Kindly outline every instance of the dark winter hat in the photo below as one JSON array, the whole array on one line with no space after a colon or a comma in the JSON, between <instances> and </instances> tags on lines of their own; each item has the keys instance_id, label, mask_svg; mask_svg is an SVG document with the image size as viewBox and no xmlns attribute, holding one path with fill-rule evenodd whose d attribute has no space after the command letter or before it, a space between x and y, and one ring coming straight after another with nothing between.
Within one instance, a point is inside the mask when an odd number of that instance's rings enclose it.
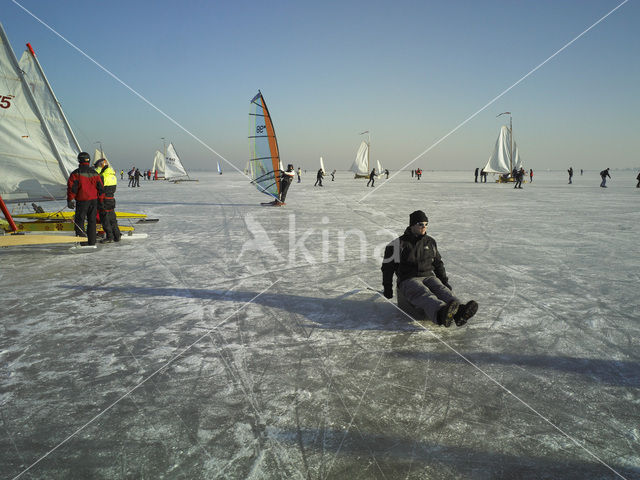
<instances>
[{"instance_id":1,"label":"dark winter hat","mask_svg":"<svg viewBox=\"0 0 640 480\"><path fill-rule=\"evenodd\" d=\"M107 160L103 158L101 158L95 161L93 166L96 167L100 166L101 163Z\"/></svg>"},{"instance_id":2,"label":"dark winter hat","mask_svg":"<svg viewBox=\"0 0 640 480\"><path fill-rule=\"evenodd\" d=\"M412 212L410 215L410 221L409 225L412 226L420 222L428 222L428 218L424 212L420 210L419 210Z\"/></svg>"},{"instance_id":3,"label":"dark winter hat","mask_svg":"<svg viewBox=\"0 0 640 480\"><path fill-rule=\"evenodd\" d=\"M79 163L89 163L90 161L90 155L86 152L80 152L77 157Z\"/></svg>"}]
</instances>

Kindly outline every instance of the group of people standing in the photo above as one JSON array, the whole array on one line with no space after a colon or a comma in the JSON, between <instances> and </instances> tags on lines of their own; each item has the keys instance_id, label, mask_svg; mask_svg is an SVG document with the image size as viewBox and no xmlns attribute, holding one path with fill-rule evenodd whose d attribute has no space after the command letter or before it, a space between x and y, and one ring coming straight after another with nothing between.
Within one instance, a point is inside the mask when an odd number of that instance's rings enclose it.
<instances>
[{"instance_id":1,"label":"group of people standing","mask_svg":"<svg viewBox=\"0 0 640 480\"><path fill-rule=\"evenodd\" d=\"M121 237L115 213L115 193L117 185L117 178L115 172L104 158L96 160L92 168L90 164L90 155L83 151L78 156L79 167L70 174L67 184L67 207L75 210L74 221L74 229L77 236L88 238L86 244L91 246L96 244L97 238L97 222L99 221L105 233L105 237L102 241L106 243L118 242Z\"/></svg>"},{"instance_id":2,"label":"group of people standing","mask_svg":"<svg viewBox=\"0 0 640 480\"><path fill-rule=\"evenodd\" d=\"M479 168L476 168L474 173L475 177L475 183L478 183L478 176L480 176L480 181L484 183L486 183L487 179L487 173L484 169L480 170Z\"/></svg>"}]
</instances>

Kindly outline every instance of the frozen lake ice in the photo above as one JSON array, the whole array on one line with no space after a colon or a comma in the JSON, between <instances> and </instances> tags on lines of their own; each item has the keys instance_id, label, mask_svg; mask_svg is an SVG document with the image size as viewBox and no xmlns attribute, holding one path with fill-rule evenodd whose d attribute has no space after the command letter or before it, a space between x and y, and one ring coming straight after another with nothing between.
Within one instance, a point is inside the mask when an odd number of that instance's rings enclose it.
<instances>
[{"instance_id":1,"label":"frozen lake ice","mask_svg":"<svg viewBox=\"0 0 640 480\"><path fill-rule=\"evenodd\" d=\"M315 172L309 171L300 184L293 182L284 208L260 207L266 199L238 173L196 173L199 183L143 182L140 189L128 189L122 181L116 196L119 210L145 213L161 221L138 228L148 239L105 245L93 253L71 254L66 246L0 249L1 335L0 344L0 470L2 478L367 479L577 479L640 478L640 305L637 292L640 278L640 189L635 188L635 172L612 171L608 189L599 188L598 172L577 173L571 186L564 172L537 172L521 191L496 183L474 184L472 172L426 172L420 182L404 172L373 190L343 171L314 189ZM445 329L426 322L413 322L377 292L381 287L380 259L383 246L406 228L410 212L422 208L429 217L428 233L437 240L454 292L463 299L477 299L481 309L466 327Z\"/></svg>"}]
</instances>

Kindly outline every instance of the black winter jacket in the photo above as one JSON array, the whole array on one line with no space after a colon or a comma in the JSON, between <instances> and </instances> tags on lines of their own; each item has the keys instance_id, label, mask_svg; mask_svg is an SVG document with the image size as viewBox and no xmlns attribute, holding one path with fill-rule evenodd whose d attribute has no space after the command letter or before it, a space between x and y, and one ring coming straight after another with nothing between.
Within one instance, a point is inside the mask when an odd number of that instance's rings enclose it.
<instances>
[{"instance_id":1,"label":"black winter jacket","mask_svg":"<svg viewBox=\"0 0 640 480\"><path fill-rule=\"evenodd\" d=\"M427 277L435 275L443 284L448 285L448 279L444 265L438 250L435 239L427 235L420 237L413 234L408 226L403 235L390 243L386 246L383 263L381 268L383 275L383 286L387 288L392 287L394 272L397 276L397 284L411 277Z\"/></svg>"}]
</instances>

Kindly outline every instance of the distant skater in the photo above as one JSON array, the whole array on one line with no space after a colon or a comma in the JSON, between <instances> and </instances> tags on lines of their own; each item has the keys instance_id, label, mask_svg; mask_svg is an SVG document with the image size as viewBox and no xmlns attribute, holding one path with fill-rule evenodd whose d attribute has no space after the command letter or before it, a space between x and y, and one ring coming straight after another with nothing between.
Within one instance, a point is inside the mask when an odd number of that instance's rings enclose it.
<instances>
[{"instance_id":1,"label":"distant skater","mask_svg":"<svg viewBox=\"0 0 640 480\"><path fill-rule=\"evenodd\" d=\"M638 181L637 186L636 184L636 188L640 188L640 172L636 178Z\"/></svg>"},{"instance_id":2,"label":"distant skater","mask_svg":"<svg viewBox=\"0 0 640 480\"><path fill-rule=\"evenodd\" d=\"M301 181L301 176L302 172L300 166L297 170L297 183L300 183Z\"/></svg>"},{"instance_id":3,"label":"distant skater","mask_svg":"<svg viewBox=\"0 0 640 480\"><path fill-rule=\"evenodd\" d=\"M531 168L529 172L530 179L530 183L532 182L533 178L533 171Z\"/></svg>"},{"instance_id":4,"label":"distant skater","mask_svg":"<svg viewBox=\"0 0 640 480\"><path fill-rule=\"evenodd\" d=\"M485 183L486 183L487 179L487 172L483 169L481 171L481 181Z\"/></svg>"},{"instance_id":5,"label":"distant skater","mask_svg":"<svg viewBox=\"0 0 640 480\"><path fill-rule=\"evenodd\" d=\"M513 174L515 181L514 189L517 188L522 189L522 184L524 173L524 169L522 168L519 170L514 169Z\"/></svg>"},{"instance_id":6,"label":"distant skater","mask_svg":"<svg viewBox=\"0 0 640 480\"><path fill-rule=\"evenodd\" d=\"M336 169L334 169L331 173L331 181L334 181L335 177Z\"/></svg>"},{"instance_id":7,"label":"distant skater","mask_svg":"<svg viewBox=\"0 0 640 480\"><path fill-rule=\"evenodd\" d=\"M322 169L319 169L317 173L317 178L315 183L313 187L318 186L322 187L322 179L324 175L324 173Z\"/></svg>"},{"instance_id":8,"label":"distant skater","mask_svg":"<svg viewBox=\"0 0 640 480\"><path fill-rule=\"evenodd\" d=\"M600 187L604 188L608 188L606 186L606 181L607 177L610 178L611 178L609 172L609 168L606 169L600 172L600 175L602 179L600 186Z\"/></svg>"},{"instance_id":9,"label":"distant skater","mask_svg":"<svg viewBox=\"0 0 640 480\"><path fill-rule=\"evenodd\" d=\"M421 179L422 171L419 167L418 169L416 169L415 173L418 181L419 180Z\"/></svg>"},{"instance_id":10,"label":"distant skater","mask_svg":"<svg viewBox=\"0 0 640 480\"><path fill-rule=\"evenodd\" d=\"M414 171L415 172L412 168L411 172L411 176L413 179L414 175Z\"/></svg>"},{"instance_id":11,"label":"distant skater","mask_svg":"<svg viewBox=\"0 0 640 480\"><path fill-rule=\"evenodd\" d=\"M386 180L387 179L389 178L389 173L390 173L388 169L385 169Z\"/></svg>"},{"instance_id":12,"label":"distant skater","mask_svg":"<svg viewBox=\"0 0 640 480\"><path fill-rule=\"evenodd\" d=\"M369 180L367 184L367 188L371 183L371 187L374 187L375 181L375 167L371 172L369 176Z\"/></svg>"},{"instance_id":13,"label":"distant skater","mask_svg":"<svg viewBox=\"0 0 640 480\"><path fill-rule=\"evenodd\" d=\"M583 169L580 169L580 173L582 177L583 174Z\"/></svg>"},{"instance_id":14,"label":"distant skater","mask_svg":"<svg viewBox=\"0 0 640 480\"><path fill-rule=\"evenodd\" d=\"M478 183L479 168L475 168L475 174L474 172L475 178L475 183Z\"/></svg>"},{"instance_id":15,"label":"distant skater","mask_svg":"<svg viewBox=\"0 0 640 480\"><path fill-rule=\"evenodd\" d=\"M573 168L571 167L567 170L569 177L569 179L568 184L572 184L573 170Z\"/></svg>"}]
</instances>

